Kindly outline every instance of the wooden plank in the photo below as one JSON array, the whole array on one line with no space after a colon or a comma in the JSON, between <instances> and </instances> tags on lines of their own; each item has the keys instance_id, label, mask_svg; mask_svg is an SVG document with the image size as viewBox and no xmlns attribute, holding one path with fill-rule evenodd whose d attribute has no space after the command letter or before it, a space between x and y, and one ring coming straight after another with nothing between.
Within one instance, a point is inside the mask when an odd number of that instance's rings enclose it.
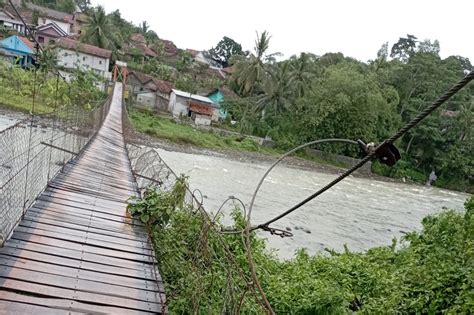
<instances>
[{"instance_id":1,"label":"wooden plank","mask_svg":"<svg viewBox=\"0 0 474 315\"><path fill-rule=\"evenodd\" d=\"M94 271L83 269L80 260L76 266L65 266L61 265L55 260L48 261L48 263L31 260L24 257L19 258L0 254L0 266L5 266L31 270L41 272L46 272L62 276L70 276L76 273L78 273L80 279L88 280L106 284L110 284L137 289L143 290L164 292L163 284L155 281L150 281L124 276L126 275L114 275L94 270Z\"/></svg>"},{"instance_id":2,"label":"wooden plank","mask_svg":"<svg viewBox=\"0 0 474 315\"><path fill-rule=\"evenodd\" d=\"M111 221L129 225L132 226L143 226L143 224L134 219L130 217L114 215L98 211L71 206L64 205L60 205L49 203L44 203L41 201L37 201L33 206L33 208L39 211L49 211L59 213L63 213L69 216L79 216L89 218L92 216L97 220L102 222L106 222Z\"/></svg>"},{"instance_id":3,"label":"wooden plank","mask_svg":"<svg viewBox=\"0 0 474 315\"><path fill-rule=\"evenodd\" d=\"M13 256L29 258L47 262L55 262L59 264L81 267L84 269L97 270L102 270L109 273L122 274L126 276L150 280L153 280L151 269L151 265L145 265L142 263L124 259L110 257L88 253L71 249L26 242L20 242L16 240L10 240L0 252Z\"/></svg>"},{"instance_id":4,"label":"wooden plank","mask_svg":"<svg viewBox=\"0 0 474 315\"><path fill-rule=\"evenodd\" d=\"M141 239L125 238L121 235L117 233L114 235L109 235L103 231L78 225L62 222L51 222L51 220L43 219L39 219L27 214L24 220L20 221L20 226L35 229L39 229L47 231L80 237L86 237L88 244L93 244L92 241L102 242L130 247L130 252L135 250L140 253L146 253L150 254L150 248L146 239Z\"/></svg>"},{"instance_id":5,"label":"wooden plank","mask_svg":"<svg viewBox=\"0 0 474 315\"><path fill-rule=\"evenodd\" d=\"M147 263L150 261L150 256L106 248L98 246L84 244L79 242L75 242L64 239L46 236L40 234L48 234L46 233L42 233L38 230L36 234L27 233L20 231L24 227L17 227L12 235L12 239L52 246L68 249L72 249L86 253L95 254L103 256L113 257Z\"/></svg>"},{"instance_id":6,"label":"wooden plank","mask_svg":"<svg viewBox=\"0 0 474 315\"><path fill-rule=\"evenodd\" d=\"M148 238L146 234L140 233L131 226L122 224L118 222L105 222L101 224L95 220L95 217L91 216L87 218L72 215L68 213L52 213L45 211L35 211L35 209L29 209L25 216L25 219L48 224L64 226L82 230L87 229L95 233L133 240L148 242Z\"/></svg>"},{"instance_id":7,"label":"wooden plank","mask_svg":"<svg viewBox=\"0 0 474 315\"><path fill-rule=\"evenodd\" d=\"M81 313L133 314L140 313L166 313L164 290L161 278L156 282L152 251L144 225L130 216L126 209L128 197L137 194L122 134L121 117L121 84L118 83L110 109L101 128L81 152L67 164L39 197L15 230L12 237L0 251L0 312L7 308L12 313L67 314L76 312Z\"/></svg>"},{"instance_id":8,"label":"wooden plank","mask_svg":"<svg viewBox=\"0 0 474 315\"><path fill-rule=\"evenodd\" d=\"M27 304L19 302L7 300L0 300L0 315L13 315L36 314L61 315L69 314L70 315L87 314L82 312L68 311L46 307L31 304Z\"/></svg>"},{"instance_id":9,"label":"wooden plank","mask_svg":"<svg viewBox=\"0 0 474 315\"><path fill-rule=\"evenodd\" d=\"M6 302L17 304L29 305L43 307L48 307L46 308L40 308L40 314L54 314L54 312L59 312L59 314L88 314L92 313L97 314L110 314L131 315L152 314L148 312L142 312L128 309L118 308L110 306L104 306L96 304L89 304L83 303L69 299L47 298L43 296L39 297L35 296L28 296L12 292L0 290L0 306ZM73 313L64 313L65 310Z\"/></svg>"},{"instance_id":10,"label":"wooden plank","mask_svg":"<svg viewBox=\"0 0 474 315\"><path fill-rule=\"evenodd\" d=\"M150 303L137 300L125 299L113 296L87 292L77 291L59 287L54 287L35 283L28 281L4 278L0 277L0 288L17 291L19 293L34 294L59 298L75 300L86 303L95 303L106 306L120 307L127 309L149 312L161 313L162 308L160 303Z\"/></svg>"},{"instance_id":11,"label":"wooden plank","mask_svg":"<svg viewBox=\"0 0 474 315\"><path fill-rule=\"evenodd\" d=\"M81 270L77 269L72 271L69 276L57 275L49 272L54 270L54 265L49 265L53 268L42 271L44 272L14 267L6 266L0 263L0 278L13 279L40 284L65 288L77 291L81 291L98 294L117 297L125 299L136 300L154 303L155 301L155 292L112 284L88 280L81 278Z\"/></svg>"},{"instance_id":12,"label":"wooden plank","mask_svg":"<svg viewBox=\"0 0 474 315\"><path fill-rule=\"evenodd\" d=\"M70 231L67 233L57 232L24 226L23 224L29 224L22 221L18 227L16 228L14 233L20 233L29 234L33 237L44 237L56 239L87 246L89 252L96 253L106 252L111 256L117 254L113 252L121 252L131 259L140 259L146 256L151 256L151 251L143 248L134 247L117 243L108 242L104 240L98 240L93 238L89 238L87 233L80 234L74 231ZM37 226L40 226L38 222Z\"/></svg>"}]
</instances>

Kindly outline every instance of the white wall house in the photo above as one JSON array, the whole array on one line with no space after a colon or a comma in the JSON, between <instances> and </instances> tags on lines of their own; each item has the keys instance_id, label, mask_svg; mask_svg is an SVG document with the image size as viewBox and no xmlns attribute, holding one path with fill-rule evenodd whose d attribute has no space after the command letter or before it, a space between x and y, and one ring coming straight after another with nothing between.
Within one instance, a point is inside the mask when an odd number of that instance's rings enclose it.
<instances>
[{"instance_id":1,"label":"white wall house","mask_svg":"<svg viewBox=\"0 0 474 315\"><path fill-rule=\"evenodd\" d=\"M71 34L71 30L72 26L69 22L60 21L56 19L52 19L47 17L43 18L41 16L38 20L38 26L46 25L51 23L55 23L59 28L67 34Z\"/></svg>"},{"instance_id":2,"label":"white wall house","mask_svg":"<svg viewBox=\"0 0 474 315\"><path fill-rule=\"evenodd\" d=\"M61 38L56 41L57 51L58 65L68 69L79 69L85 71L93 71L105 79L110 79L109 67L112 51L86 44L67 38Z\"/></svg>"},{"instance_id":3,"label":"white wall house","mask_svg":"<svg viewBox=\"0 0 474 315\"><path fill-rule=\"evenodd\" d=\"M4 9L0 9L0 26L3 26L17 31L21 34L25 34L25 31L23 23L12 14Z\"/></svg>"},{"instance_id":4,"label":"white wall house","mask_svg":"<svg viewBox=\"0 0 474 315\"><path fill-rule=\"evenodd\" d=\"M37 11L39 15L37 23L39 27L46 24L53 23L57 24L62 30L68 34L72 34L72 28L74 20L73 15L41 6L28 2L24 3L28 9L32 11Z\"/></svg>"}]
</instances>

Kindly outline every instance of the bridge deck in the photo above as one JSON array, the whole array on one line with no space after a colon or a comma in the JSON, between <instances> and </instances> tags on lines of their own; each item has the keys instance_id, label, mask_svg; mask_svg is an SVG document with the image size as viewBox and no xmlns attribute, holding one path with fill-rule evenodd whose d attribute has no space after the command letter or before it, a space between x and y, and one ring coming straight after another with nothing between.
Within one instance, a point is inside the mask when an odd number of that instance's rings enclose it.
<instances>
[{"instance_id":1,"label":"bridge deck","mask_svg":"<svg viewBox=\"0 0 474 315\"><path fill-rule=\"evenodd\" d=\"M131 218L126 211L126 201L129 196L137 194L122 134L122 85L117 83L108 115L98 133L78 156L64 167L64 171L57 176L28 211L10 239L0 251L0 313L36 314L64 314L93 313L126 314L161 313L165 310L163 285L154 266L151 250L144 227Z\"/></svg>"}]
</instances>

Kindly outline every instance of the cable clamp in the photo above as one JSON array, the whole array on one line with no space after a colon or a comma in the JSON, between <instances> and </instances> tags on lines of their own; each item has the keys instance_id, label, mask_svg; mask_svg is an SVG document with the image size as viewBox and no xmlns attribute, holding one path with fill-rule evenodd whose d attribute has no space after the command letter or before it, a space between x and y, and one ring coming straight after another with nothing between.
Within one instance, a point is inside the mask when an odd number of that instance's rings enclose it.
<instances>
[{"instance_id":1,"label":"cable clamp","mask_svg":"<svg viewBox=\"0 0 474 315\"><path fill-rule=\"evenodd\" d=\"M269 227L268 225L263 225L265 226L260 226L261 229L265 231L270 232L271 235L276 235L281 237L282 238L287 237L291 237L294 235L290 232L285 230Z\"/></svg>"}]
</instances>

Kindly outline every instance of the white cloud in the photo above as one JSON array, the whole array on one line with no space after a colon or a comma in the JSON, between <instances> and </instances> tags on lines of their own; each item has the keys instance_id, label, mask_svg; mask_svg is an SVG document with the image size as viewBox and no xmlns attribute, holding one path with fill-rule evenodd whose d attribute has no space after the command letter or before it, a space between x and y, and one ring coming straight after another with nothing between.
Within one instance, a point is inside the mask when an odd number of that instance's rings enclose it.
<instances>
[{"instance_id":1,"label":"white cloud","mask_svg":"<svg viewBox=\"0 0 474 315\"><path fill-rule=\"evenodd\" d=\"M297 0L291 1L273 0L243 0L239 1L215 0L188 1L176 0L169 1L123 0L108 1L102 0L92 0L93 5L103 4L107 12L119 9L125 19L130 20L137 24L145 19L161 38L170 39L181 48L191 48L201 50L212 48L223 36L228 36L241 43L244 49L252 49L256 31L268 30L272 36L269 50L282 52L287 57L303 51L321 54L328 52L342 52L346 55L365 61L374 58L381 45L388 40L389 47L401 37L411 33L421 39L439 39L441 47L441 56L461 55L474 61L473 27L471 14L474 10L474 1L470 0L447 1L433 0L400 0L396 1L374 0L339 0L321 1Z\"/></svg>"}]
</instances>

